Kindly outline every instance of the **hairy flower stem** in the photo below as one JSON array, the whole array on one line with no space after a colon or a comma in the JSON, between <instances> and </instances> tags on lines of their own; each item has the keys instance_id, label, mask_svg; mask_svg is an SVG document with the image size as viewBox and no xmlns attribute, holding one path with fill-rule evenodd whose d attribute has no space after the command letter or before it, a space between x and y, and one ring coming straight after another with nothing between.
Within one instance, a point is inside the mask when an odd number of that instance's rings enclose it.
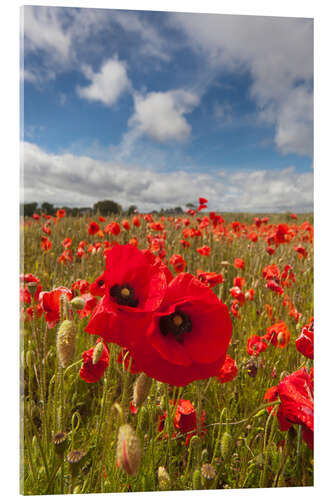
<instances>
[{"instance_id":1,"label":"hairy flower stem","mask_svg":"<svg viewBox=\"0 0 333 500\"><path fill-rule=\"evenodd\" d=\"M165 401L167 408L166 424L167 430L167 439L168 453L166 457L166 462L165 467L166 465L167 470L170 470L171 461L172 457L171 444L172 426L171 407L170 409L169 395L168 384L164 384Z\"/></svg>"}]
</instances>

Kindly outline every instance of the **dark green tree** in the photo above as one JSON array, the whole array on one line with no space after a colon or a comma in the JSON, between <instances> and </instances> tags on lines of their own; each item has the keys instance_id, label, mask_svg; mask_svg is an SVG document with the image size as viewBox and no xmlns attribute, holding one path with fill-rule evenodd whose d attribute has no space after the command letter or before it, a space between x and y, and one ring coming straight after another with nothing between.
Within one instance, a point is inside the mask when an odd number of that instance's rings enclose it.
<instances>
[{"instance_id":1,"label":"dark green tree","mask_svg":"<svg viewBox=\"0 0 333 500\"><path fill-rule=\"evenodd\" d=\"M24 216L30 216L30 217L36 212L38 204L37 202L34 202L30 203L26 203L22 206L24 207L21 206L21 212L22 214L22 209L23 207L23 212Z\"/></svg>"},{"instance_id":2,"label":"dark green tree","mask_svg":"<svg viewBox=\"0 0 333 500\"><path fill-rule=\"evenodd\" d=\"M93 208L94 212L98 211L103 215L118 214L122 212L122 208L121 205L111 200L104 200L98 202L94 204Z\"/></svg>"}]
</instances>

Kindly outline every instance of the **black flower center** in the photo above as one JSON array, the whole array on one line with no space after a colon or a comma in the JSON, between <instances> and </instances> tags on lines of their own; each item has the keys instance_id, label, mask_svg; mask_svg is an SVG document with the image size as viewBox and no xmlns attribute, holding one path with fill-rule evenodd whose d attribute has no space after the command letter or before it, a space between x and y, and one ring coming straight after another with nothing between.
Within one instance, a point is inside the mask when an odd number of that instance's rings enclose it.
<instances>
[{"instance_id":1,"label":"black flower center","mask_svg":"<svg viewBox=\"0 0 333 500\"><path fill-rule=\"evenodd\" d=\"M192 323L190 318L187 314L179 310L171 314L166 316L162 316L160 320L159 325L161 333L165 336L171 333L178 342L182 342L184 333L189 333L192 329Z\"/></svg>"},{"instance_id":2,"label":"black flower center","mask_svg":"<svg viewBox=\"0 0 333 500\"><path fill-rule=\"evenodd\" d=\"M97 283L98 287L102 287L104 284L104 280L103 279L99 279Z\"/></svg>"},{"instance_id":3,"label":"black flower center","mask_svg":"<svg viewBox=\"0 0 333 500\"><path fill-rule=\"evenodd\" d=\"M120 305L123 305L131 307L138 307L139 300L135 298L135 293L133 287L127 283L126 284L120 285L117 284L111 287L109 292L111 297Z\"/></svg>"}]
</instances>

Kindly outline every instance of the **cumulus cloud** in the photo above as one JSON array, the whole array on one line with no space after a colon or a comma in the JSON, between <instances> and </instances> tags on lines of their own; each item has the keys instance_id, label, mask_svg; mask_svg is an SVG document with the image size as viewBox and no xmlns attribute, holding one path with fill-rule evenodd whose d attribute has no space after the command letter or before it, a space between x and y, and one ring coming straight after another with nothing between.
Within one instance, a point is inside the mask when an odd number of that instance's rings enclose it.
<instances>
[{"instance_id":1,"label":"cumulus cloud","mask_svg":"<svg viewBox=\"0 0 333 500\"><path fill-rule=\"evenodd\" d=\"M107 106L112 106L118 99L122 93L131 88L131 84L127 76L125 63L120 61L116 58L114 58L106 61L102 66L99 72L94 73L90 66L83 66L83 72L87 79L91 81L91 84L85 87L78 87L77 90L78 94L83 98L94 101L100 101Z\"/></svg>"},{"instance_id":2,"label":"cumulus cloud","mask_svg":"<svg viewBox=\"0 0 333 500\"><path fill-rule=\"evenodd\" d=\"M230 71L249 71L252 77L251 95L256 101L262 117L276 124L276 145L283 152L292 152L300 154L312 154L308 142L312 132L312 111L308 108L312 98L311 84L313 76L313 21L308 19L200 14L185 14L175 13L170 15L170 21L180 28L187 36L191 46L208 61L210 72L226 69ZM304 122L299 103L307 94L308 98ZM295 92L299 102L294 101Z\"/></svg>"},{"instance_id":3,"label":"cumulus cloud","mask_svg":"<svg viewBox=\"0 0 333 500\"><path fill-rule=\"evenodd\" d=\"M183 90L176 90L165 92L152 92L144 96L137 93L134 96L134 113L129 122L130 127L136 130L141 134L146 134L151 138L159 142L165 142L170 140L183 141L189 137L191 130L190 126L183 115L191 112L195 106L199 105L199 98L191 92Z\"/></svg>"},{"instance_id":4,"label":"cumulus cloud","mask_svg":"<svg viewBox=\"0 0 333 500\"><path fill-rule=\"evenodd\" d=\"M158 171L134 165L95 160L87 156L77 156L70 154L49 154L33 143L25 142L22 148L22 154L24 181L21 199L25 201L48 201L57 205L84 206L91 205L100 199L114 199L125 207L135 203L141 210L150 210L178 206L197 199L201 194L209 198L209 207L216 210L253 212L292 211L313 211L313 173L298 173L293 166L280 171L262 170L228 172L222 169L214 173L193 173L181 170L172 172Z\"/></svg>"}]
</instances>

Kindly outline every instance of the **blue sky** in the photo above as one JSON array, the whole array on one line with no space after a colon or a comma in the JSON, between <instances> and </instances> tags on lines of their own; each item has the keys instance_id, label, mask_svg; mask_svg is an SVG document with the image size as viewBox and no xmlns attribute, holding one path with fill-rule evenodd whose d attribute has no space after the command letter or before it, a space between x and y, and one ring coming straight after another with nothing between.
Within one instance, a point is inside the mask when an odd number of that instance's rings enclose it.
<instances>
[{"instance_id":1,"label":"blue sky","mask_svg":"<svg viewBox=\"0 0 333 500\"><path fill-rule=\"evenodd\" d=\"M143 210L184 205L202 195L209 199L209 209L238 211L311 211L313 202L313 21L309 19L129 11L43 7L24 7L22 13L24 21L22 71L24 121L22 127L24 178L22 197L25 201L49 201L57 205L90 205L101 199L114 199L125 207L134 204Z\"/></svg>"}]
</instances>

